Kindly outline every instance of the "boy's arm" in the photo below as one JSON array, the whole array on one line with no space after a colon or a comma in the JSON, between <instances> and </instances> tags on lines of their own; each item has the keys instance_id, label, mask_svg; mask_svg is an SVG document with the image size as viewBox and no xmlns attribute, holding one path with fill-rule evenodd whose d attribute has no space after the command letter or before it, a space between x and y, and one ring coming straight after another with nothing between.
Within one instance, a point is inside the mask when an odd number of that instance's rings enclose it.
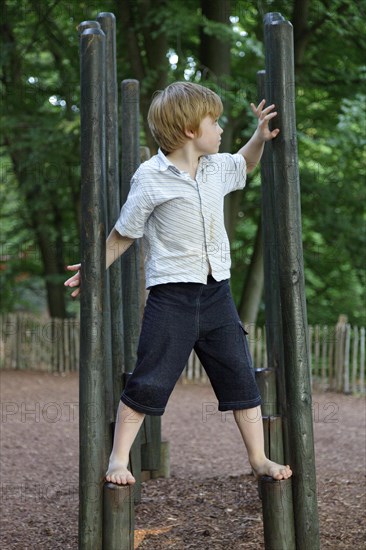
<instances>
[{"instance_id":1,"label":"boy's arm","mask_svg":"<svg viewBox=\"0 0 366 550\"><path fill-rule=\"evenodd\" d=\"M131 246L135 239L123 236L119 234L117 230L113 228L107 239L106 244L106 269L108 269L113 262L117 259Z\"/></svg>"},{"instance_id":2,"label":"boy's arm","mask_svg":"<svg viewBox=\"0 0 366 550\"><path fill-rule=\"evenodd\" d=\"M128 249L134 241L135 239L122 236L113 228L106 242L106 269ZM80 271L81 264L75 264L66 267L67 270L72 271L76 271L75 275L74 275L64 282L64 286L77 287L71 294L74 299L80 294Z\"/></svg>"},{"instance_id":3,"label":"boy's arm","mask_svg":"<svg viewBox=\"0 0 366 550\"><path fill-rule=\"evenodd\" d=\"M258 125L251 139L237 152L245 158L247 167L247 173L252 172L260 160L263 152L265 142L274 138L279 134L280 130L278 129L271 131L268 126L270 120L277 115L277 112L269 112L275 107L273 104L264 109L265 100L264 98L256 108L252 102L251 106L252 110L258 119Z\"/></svg>"}]
</instances>

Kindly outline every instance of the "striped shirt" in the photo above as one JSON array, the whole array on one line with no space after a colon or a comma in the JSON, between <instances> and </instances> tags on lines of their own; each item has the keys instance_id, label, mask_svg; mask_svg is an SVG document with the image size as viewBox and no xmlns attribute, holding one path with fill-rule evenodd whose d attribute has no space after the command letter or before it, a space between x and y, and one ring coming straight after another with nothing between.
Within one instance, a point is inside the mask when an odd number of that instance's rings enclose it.
<instances>
[{"instance_id":1,"label":"striped shirt","mask_svg":"<svg viewBox=\"0 0 366 550\"><path fill-rule=\"evenodd\" d=\"M225 153L204 156L200 158L194 181L187 172L181 171L169 161L160 149L158 154L142 164L132 178L130 191L114 228L123 236L144 239L145 266L146 284L147 288L161 283L178 282L206 283L209 272L218 281L230 278L230 246L224 223L224 196L232 191L244 188L246 180L246 163L242 155Z\"/></svg>"}]
</instances>

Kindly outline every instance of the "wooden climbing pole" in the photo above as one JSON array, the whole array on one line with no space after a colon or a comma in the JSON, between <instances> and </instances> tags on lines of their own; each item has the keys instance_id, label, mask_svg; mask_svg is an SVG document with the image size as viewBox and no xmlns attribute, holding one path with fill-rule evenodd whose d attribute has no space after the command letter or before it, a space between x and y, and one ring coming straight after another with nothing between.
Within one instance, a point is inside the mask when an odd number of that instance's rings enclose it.
<instances>
[{"instance_id":1,"label":"wooden climbing pole","mask_svg":"<svg viewBox=\"0 0 366 550\"><path fill-rule=\"evenodd\" d=\"M139 83L135 80L123 80L121 88L121 171L119 165L118 115L119 111L116 60L116 27L114 14L102 12L98 14L96 21L85 21L79 25L80 45L81 121L81 277L80 388L80 474L79 550L132 550L134 546L134 504L140 501L142 468L146 477L169 476L169 447L166 442L161 443L161 419L147 416L130 453L130 467L136 479L135 486L121 486L103 482L112 445L115 418L122 390L129 374L134 369L141 317L139 241L134 243L122 258L114 263L106 273L105 266L105 242L118 217L120 209L129 194L131 177L140 164L139 127Z\"/></svg>"},{"instance_id":2,"label":"wooden climbing pole","mask_svg":"<svg viewBox=\"0 0 366 550\"><path fill-rule=\"evenodd\" d=\"M300 192L296 132L295 97L295 86L292 25L278 13L267 13L264 20L265 54L265 71L261 71L258 76L260 93L267 99L267 105L275 104L278 115L274 122L280 130L278 137L267 143L262 160L262 211L264 247L266 326L269 371L276 374L275 378L267 373L266 377L276 381L276 388L267 391L271 401L270 416L265 419L265 430L270 453L284 453L281 458L293 468L293 476L290 480L276 481L266 477L261 482L266 550L317 550L319 546L319 533L312 414L312 402L307 337L308 333L305 295L301 223ZM262 386L266 388L265 381L261 381ZM276 404L272 402L276 394Z\"/></svg>"}]
</instances>

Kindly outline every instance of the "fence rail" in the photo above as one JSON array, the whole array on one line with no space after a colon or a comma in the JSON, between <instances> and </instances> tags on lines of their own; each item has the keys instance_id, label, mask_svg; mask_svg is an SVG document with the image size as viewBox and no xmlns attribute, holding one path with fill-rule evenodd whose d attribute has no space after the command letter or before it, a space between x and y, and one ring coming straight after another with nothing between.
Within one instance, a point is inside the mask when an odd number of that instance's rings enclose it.
<instances>
[{"instance_id":1,"label":"fence rail","mask_svg":"<svg viewBox=\"0 0 366 550\"><path fill-rule=\"evenodd\" d=\"M78 319L60 319L42 318L23 314L9 314L1 316L0 361L0 369L24 369L63 373L79 371L79 340L80 324ZM335 391L354 394L365 393L365 328L339 322L336 326L309 326L308 342L312 382L314 389ZM246 327L249 333L247 337L255 369L267 367L265 328L258 326ZM182 383L195 382L208 382L207 376L195 353L193 351L181 377Z\"/></svg>"}]
</instances>

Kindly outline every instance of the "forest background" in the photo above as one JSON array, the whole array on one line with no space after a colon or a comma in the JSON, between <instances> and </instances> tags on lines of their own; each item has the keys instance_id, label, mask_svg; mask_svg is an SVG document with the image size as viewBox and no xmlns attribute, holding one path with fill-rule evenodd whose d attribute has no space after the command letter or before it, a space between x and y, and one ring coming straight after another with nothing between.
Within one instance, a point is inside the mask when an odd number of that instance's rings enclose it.
<instances>
[{"instance_id":1,"label":"forest background","mask_svg":"<svg viewBox=\"0 0 366 550\"><path fill-rule=\"evenodd\" d=\"M55 318L76 315L78 307L64 287L66 265L79 260L80 208L80 104L78 23L95 18L100 11L114 12L117 22L117 49L118 79L138 78L141 86L141 145L148 145L154 154L157 150L146 125L146 114L153 92L176 80L188 80L209 86L220 94L224 102L222 151L236 152L250 137L257 123L248 104L257 101L256 72L264 68L263 14L276 11L291 21L294 28L296 106L300 170L303 241L307 302L309 323L335 324L340 313L347 315L350 323L360 325L365 323L364 291L365 283L365 97L365 5L361 2L334 0L268 0L253 2L235 0L121 0L117 1L1 0L1 158L1 234L0 238L1 312L20 310L39 312L46 310ZM264 323L263 272L260 208L261 198L260 174L258 169L249 176L245 190L230 195L227 221L232 253L232 290L242 318L249 322Z\"/></svg>"}]
</instances>

